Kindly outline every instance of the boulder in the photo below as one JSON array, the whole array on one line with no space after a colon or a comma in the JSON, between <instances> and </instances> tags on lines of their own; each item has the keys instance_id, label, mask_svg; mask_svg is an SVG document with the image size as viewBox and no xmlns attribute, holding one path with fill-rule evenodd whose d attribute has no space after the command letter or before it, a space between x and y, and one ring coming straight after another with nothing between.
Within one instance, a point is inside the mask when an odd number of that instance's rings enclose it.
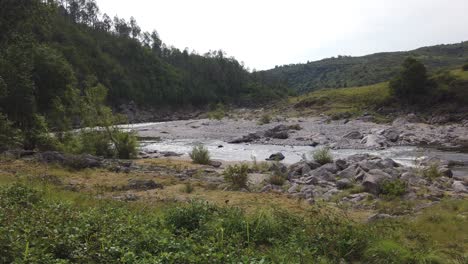
<instances>
[{"instance_id":1,"label":"boulder","mask_svg":"<svg viewBox=\"0 0 468 264\"><path fill-rule=\"evenodd\" d=\"M384 181L389 180L393 177L384 172L379 170L374 169L365 174L363 178L362 185L366 191L375 195L376 195L380 194L381 190L381 186Z\"/></svg>"},{"instance_id":2,"label":"boulder","mask_svg":"<svg viewBox=\"0 0 468 264\"><path fill-rule=\"evenodd\" d=\"M290 128L292 127L288 126L282 124L277 126L276 126L273 128L266 131L265 132L265 136L267 137L279 139L287 139L289 136L288 130L292 129Z\"/></svg>"},{"instance_id":3,"label":"boulder","mask_svg":"<svg viewBox=\"0 0 468 264\"><path fill-rule=\"evenodd\" d=\"M351 182L352 181L346 178L344 178L339 180L336 183L337 188L340 189L340 190L349 188L353 186L353 183Z\"/></svg>"},{"instance_id":4,"label":"boulder","mask_svg":"<svg viewBox=\"0 0 468 264\"><path fill-rule=\"evenodd\" d=\"M313 176L318 179L328 181L335 181L336 179L335 175L327 168L323 166L321 167L316 169L310 172L309 173L310 176Z\"/></svg>"},{"instance_id":5,"label":"boulder","mask_svg":"<svg viewBox=\"0 0 468 264\"><path fill-rule=\"evenodd\" d=\"M354 166L352 165L341 171L337 174L338 177L344 179L354 179L356 175L356 166Z\"/></svg>"},{"instance_id":6,"label":"boulder","mask_svg":"<svg viewBox=\"0 0 468 264\"><path fill-rule=\"evenodd\" d=\"M258 134L254 133L250 133L250 134L242 136L241 138L238 138L228 142L228 143L233 144L243 143L247 143L260 139L260 136Z\"/></svg>"},{"instance_id":7,"label":"boulder","mask_svg":"<svg viewBox=\"0 0 468 264\"><path fill-rule=\"evenodd\" d=\"M162 185L157 183L152 180L138 179L131 179L129 181L128 180L127 189L138 190L145 190L158 189L156 188L162 189L163 187Z\"/></svg>"},{"instance_id":8,"label":"boulder","mask_svg":"<svg viewBox=\"0 0 468 264\"><path fill-rule=\"evenodd\" d=\"M347 160L340 159L336 159L334 163L335 165L340 171L346 169L348 166L347 162L345 161Z\"/></svg>"},{"instance_id":9,"label":"boulder","mask_svg":"<svg viewBox=\"0 0 468 264\"><path fill-rule=\"evenodd\" d=\"M386 139L383 137L371 134L372 135L368 135L361 140L361 144L365 145L368 148L379 148L387 146Z\"/></svg>"},{"instance_id":10,"label":"boulder","mask_svg":"<svg viewBox=\"0 0 468 264\"><path fill-rule=\"evenodd\" d=\"M280 161L285 159L285 156L281 153L280 152L272 154L265 160L270 161Z\"/></svg>"},{"instance_id":11,"label":"boulder","mask_svg":"<svg viewBox=\"0 0 468 264\"><path fill-rule=\"evenodd\" d=\"M223 162L211 160L209 163L210 166L217 168L221 167L222 163Z\"/></svg>"},{"instance_id":12,"label":"boulder","mask_svg":"<svg viewBox=\"0 0 468 264\"><path fill-rule=\"evenodd\" d=\"M467 188L463 182L461 181L454 181L452 185L453 191L457 193L466 193L468 192Z\"/></svg>"},{"instance_id":13,"label":"boulder","mask_svg":"<svg viewBox=\"0 0 468 264\"><path fill-rule=\"evenodd\" d=\"M385 138L391 142L397 142L399 138L400 133L395 129L394 128L390 128L385 130L384 129L383 133L382 133Z\"/></svg>"},{"instance_id":14,"label":"boulder","mask_svg":"<svg viewBox=\"0 0 468 264\"><path fill-rule=\"evenodd\" d=\"M343 136L344 138L349 139L362 139L363 137L363 135L358 131L352 131Z\"/></svg>"},{"instance_id":15,"label":"boulder","mask_svg":"<svg viewBox=\"0 0 468 264\"><path fill-rule=\"evenodd\" d=\"M453 173L451 169L445 166L443 166L438 168L438 171L440 174L449 178L452 178L453 177Z\"/></svg>"}]
</instances>

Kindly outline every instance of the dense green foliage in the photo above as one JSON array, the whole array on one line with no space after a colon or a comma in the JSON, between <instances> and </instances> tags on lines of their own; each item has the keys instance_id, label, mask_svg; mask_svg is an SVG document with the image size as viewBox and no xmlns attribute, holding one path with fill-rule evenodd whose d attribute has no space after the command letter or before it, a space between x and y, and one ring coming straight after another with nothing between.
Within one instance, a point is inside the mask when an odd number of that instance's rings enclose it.
<instances>
[{"instance_id":1,"label":"dense green foliage","mask_svg":"<svg viewBox=\"0 0 468 264\"><path fill-rule=\"evenodd\" d=\"M89 95L94 87L105 87L108 96L99 102L118 110L122 104L133 102L144 107L155 107L189 105L203 105L209 103L250 103L254 101L266 101L282 97L288 91L275 80L266 79L262 73L249 73L242 64L220 51L214 51L201 55L194 52L182 51L162 43L156 31L143 33L134 18L128 22L116 16L113 20L105 14L101 15L95 0L81 0L47 1L37 0L17 1L8 0L0 2L0 111L12 127L21 129L25 148L38 148L38 132L45 133L49 131L66 131L74 127L84 127L86 122L83 112L83 98ZM123 152L127 146L134 144L131 139L122 137L111 137L112 144ZM130 152L121 156L131 156Z\"/></svg>"},{"instance_id":2,"label":"dense green foliage","mask_svg":"<svg viewBox=\"0 0 468 264\"><path fill-rule=\"evenodd\" d=\"M390 82L390 87L393 93L399 100L404 101L410 103L414 103L420 100L425 98L430 92L428 82L427 72L426 68L422 63L417 60L413 58L407 58L403 64L403 68L401 72L395 79Z\"/></svg>"},{"instance_id":3,"label":"dense green foliage","mask_svg":"<svg viewBox=\"0 0 468 264\"><path fill-rule=\"evenodd\" d=\"M360 57L342 56L301 64L295 64L280 66L264 72L267 76L280 79L296 91L305 92L325 88L335 88L363 86L387 81L398 75L400 71L400 66L407 57L412 57L422 62L431 71L444 68L454 68L464 64L468 58L468 41L456 44L431 46L422 48L407 52L393 52L379 53Z\"/></svg>"},{"instance_id":4,"label":"dense green foliage","mask_svg":"<svg viewBox=\"0 0 468 264\"><path fill-rule=\"evenodd\" d=\"M341 262L386 263L464 263L463 249L453 244L453 250L443 252L438 244L431 240L435 234L429 236L418 229L439 230L438 218L448 221L453 214L460 214L464 209L461 202L447 204L446 209L438 209L422 215L414 224L401 220L370 224L364 224L352 221L344 214L318 207L312 207L306 218L277 210L261 210L249 215L237 208L222 208L203 202L193 202L183 205L171 205L166 209L144 209L127 204L114 202L102 202L98 204L81 204L56 192L40 191L21 184L0 187L0 263L237 263L337 263ZM464 226L462 218L454 219L454 227L441 232L444 236Z\"/></svg>"}]
</instances>

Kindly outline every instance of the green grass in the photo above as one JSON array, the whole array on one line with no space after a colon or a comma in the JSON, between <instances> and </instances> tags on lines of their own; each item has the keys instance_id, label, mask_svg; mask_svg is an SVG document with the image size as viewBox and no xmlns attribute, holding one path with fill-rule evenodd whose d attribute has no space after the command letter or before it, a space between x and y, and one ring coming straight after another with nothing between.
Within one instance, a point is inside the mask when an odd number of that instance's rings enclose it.
<instances>
[{"instance_id":1,"label":"green grass","mask_svg":"<svg viewBox=\"0 0 468 264\"><path fill-rule=\"evenodd\" d=\"M456 76L464 80L468 80L468 71L464 71L461 69L456 69L458 70L454 70L450 72L452 73Z\"/></svg>"},{"instance_id":2,"label":"green grass","mask_svg":"<svg viewBox=\"0 0 468 264\"><path fill-rule=\"evenodd\" d=\"M365 111L371 110L386 103L390 98L390 90L387 82L373 85L359 87L355 87L334 89L325 89L316 91L297 97L291 98L290 103L297 105L302 105L306 108L318 109L323 110L324 113L330 115L346 115L353 116L361 114Z\"/></svg>"},{"instance_id":3,"label":"green grass","mask_svg":"<svg viewBox=\"0 0 468 264\"><path fill-rule=\"evenodd\" d=\"M344 211L329 205L318 203L298 213L283 209L277 204L269 209L261 206L269 200L262 194L219 191L222 205L226 198L234 202L235 195L262 197L251 205L256 208L247 212L244 207L222 206L202 200L191 201L187 203L144 201L125 203L104 198L96 199L94 193L65 191L61 185L56 186L27 176L28 172L42 174L43 167L33 163L9 161L1 164L0 183L0 263L212 263L338 263L343 260L350 263L466 263L468 248L466 237L468 230L468 200L446 200L417 214L369 223L353 220L351 211ZM406 201L396 199L382 202L375 208L385 214L414 208L414 204L409 203L401 209L396 208ZM96 178L100 173L109 174L95 170L87 170L78 172L63 170L63 178ZM162 191L177 192L182 185L166 186ZM51 167L43 172L54 176L60 169ZM130 176L110 174L111 178ZM203 187L194 192L200 194Z\"/></svg>"}]
</instances>

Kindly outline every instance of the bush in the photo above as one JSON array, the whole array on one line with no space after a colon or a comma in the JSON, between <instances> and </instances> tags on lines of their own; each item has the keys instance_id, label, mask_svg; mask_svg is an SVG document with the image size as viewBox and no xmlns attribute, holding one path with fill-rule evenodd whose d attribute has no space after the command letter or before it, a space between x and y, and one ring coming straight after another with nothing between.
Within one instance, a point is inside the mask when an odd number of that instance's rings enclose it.
<instances>
[{"instance_id":1,"label":"bush","mask_svg":"<svg viewBox=\"0 0 468 264\"><path fill-rule=\"evenodd\" d=\"M439 171L438 166L438 164L435 163L431 164L422 170L422 175L429 180L431 180L431 181L440 177L442 177L442 175Z\"/></svg>"},{"instance_id":2,"label":"bush","mask_svg":"<svg viewBox=\"0 0 468 264\"><path fill-rule=\"evenodd\" d=\"M185 185L181 188L181 190L182 192L190 194L191 193L194 191L194 188L192 184L190 183L192 182L187 182L183 184Z\"/></svg>"},{"instance_id":3,"label":"bush","mask_svg":"<svg viewBox=\"0 0 468 264\"><path fill-rule=\"evenodd\" d=\"M333 162L333 157L329 149L327 148L319 148L312 153L313 159L320 164L324 165L325 164Z\"/></svg>"},{"instance_id":4,"label":"bush","mask_svg":"<svg viewBox=\"0 0 468 264\"><path fill-rule=\"evenodd\" d=\"M189 155L194 163L199 164L203 164L205 165L210 163L210 155L208 149L204 147L204 146L200 144L193 147L193 148Z\"/></svg>"},{"instance_id":5,"label":"bush","mask_svg":"<svg viewBox=\"0 0 468 264\"><path fill-rule=\"evenodd\" d=\"M468 71L468 63L464 65L462 67L463 72L464 71Z\"/></svg>"},{"instance_id":6,"label":"bush","mask_svg":"<svg viewBox=\"0 0 468 264\"><path fill-rule=\"evenodd\" d=\"M267 114L263 114L259 120L258 123L259 125L268 124L271 122L271 116Z\"/></svg>"},{"instance_id":7,"label":"bush","mask_svg":"<svg viewBox=\"0 0 468 264\"><path fill-rule=\"evenodd\" d=\"M118 158L123 159L131 159L136 157L137 156L137 152L138 142L135 134L130 132L126 132L118 131L115 134L116 153Z\"/></svg>"},{"instance_id":8,"label":"bush","mask_svg":"<svg viewBox=\"0 0 468 264\"><path fill-rule=\"evenodd\" d=\"M230 185L233 189L237 189L247 188L248 176L248 174L249 168L247 164L241 164L239 165L235 165L233 166L231 165L226 168L223 173L224 178Z\"/></svg>"},{"instance_id":9,"label":"bush","mask_svg":"<svg viewBox=\"0 0 468 264\"><path fill-rule=\"evenodd\" d=\"M274 185L281 186L285 184L286 179L283 175L277 174L271 174L268 180L269 183Z\"/></svg>"},{"instance_id":10,"label":"bush","mask_svg":"<svg viewBox=\"0 0 468 264\"><path fill-rule=\"evenodd\" d=\"M406 193L407 189L406 183L405 182L400 180L401 179L396 179L398 180L386 181L382 184L381 191L382 194L390 198L395 198L401 196Z\"/></svg>"},{"instance_id":11,"label":"bush","mask_svg":"<svg viewBox=\"0 0 468 264\"><path fill-rule=\"evenodd\" d=\"M81 154L85 153L108 158L112 158L116 156L116 152L112 145L112 143L108 136L105 132L101 131L93 130L88 131L81 131L79 135L77 136L81 142L78 144L72 140L68 142L74 144L75 144L79 147L81 144L81 149L79 149L77 154Z\"/></svg>"},{"instance_id":12,"label":"bush","mask_svg":"<svg viewBox=\"0 0 468 264\"><path fill-rule=\"evenodd\" d=\"M183 229L187 231L192 231L198 229L204 225L209 219L213 212L214 208L210 205L206 203L199 201L192 201L189 205L185 206L180 206L170 209L165 216L165 220L168 225L173 227L176 231L179 229Z\"/></svg>"},{"instance_id":13,"label":"bush","mask_svg":"<svg viewBox=\"0 0 468 264\"><path fill-rule=\"evenodd\" d=\"M218 103L213 111L209 112L208 115L209 119L211 119L220 120L224 118L226 114L225 111L225 107L222 103Z\"/></svg>"}]
</instances>

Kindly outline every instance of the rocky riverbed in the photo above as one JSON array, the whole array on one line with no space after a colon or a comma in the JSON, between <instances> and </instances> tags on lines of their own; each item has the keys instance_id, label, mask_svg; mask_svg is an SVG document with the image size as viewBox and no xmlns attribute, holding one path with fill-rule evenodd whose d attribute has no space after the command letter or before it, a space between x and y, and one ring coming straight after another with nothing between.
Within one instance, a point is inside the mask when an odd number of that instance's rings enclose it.
<instances>
[{"instance_id":1,"label":"rocky riverbed","mask_svg":"<svg viewBox=\"0 0 468 264\"><path fill-rule=\"evenodd\" d=\"M140 137L150 139L157 138L163 140L179 140L188 139L196 141L211 140L233 143L247 143L298 146L315 146L319 145L328 147L332 149L383 149L395 146L434 146L446 148L463 148L468 146L468 120L458 124L438 125L433 125L419 122L412 114L395 120L392 124L378 124L361 120L343 120L333 121L325 117L315 117L280 119L268 124L259 125L257 120L234 119L212 120L207 119L174 121L168 122L136 124L127 126L129 128L136 131Z\"/></svg>"}]
</instances>

